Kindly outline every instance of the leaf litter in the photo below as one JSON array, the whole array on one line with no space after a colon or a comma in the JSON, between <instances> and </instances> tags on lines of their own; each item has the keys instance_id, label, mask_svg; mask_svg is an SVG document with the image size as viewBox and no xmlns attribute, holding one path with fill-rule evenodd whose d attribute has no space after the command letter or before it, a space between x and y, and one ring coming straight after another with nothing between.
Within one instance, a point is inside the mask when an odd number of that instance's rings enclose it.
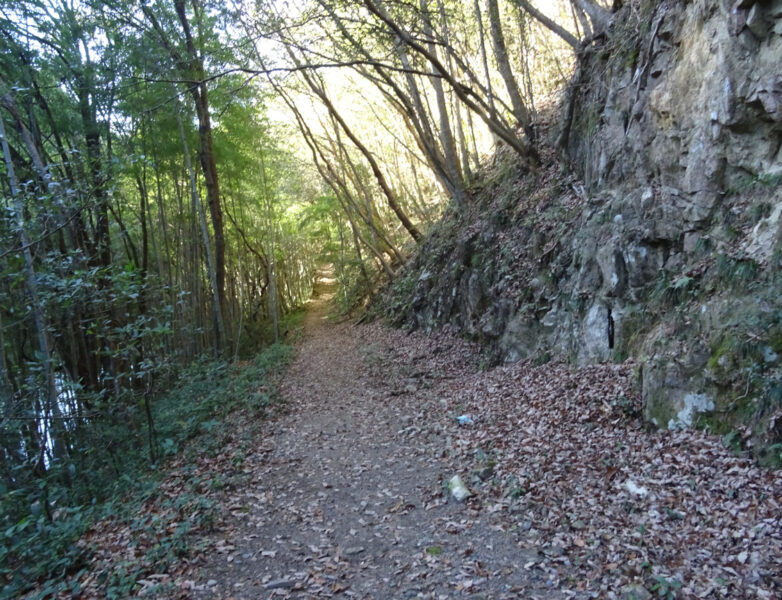
<instances>
[{"instance_id":1,"label":"leaf litter","mask_svg":"<svg viewBox=\"0 0 782 600\"><path fill-rule=\"evenodd\" d=\"M96 575L134 556L143 565L133 593L143 597L248 599L253 598L626 598L651 593L670 598L778 598L782 596L782 472L762 469L725 447L718 438L696 431L647 431L641 420L632 362L576 368L559 362L536 367L527 361L480 372L478 348L444 330L430 335L393 330L376 323L361 326L327 322L325 297L310 309L296 357L279 387L287 409L259 427L246 413L235 421L236 432L217 456L174 470L145 510L151 518L165 510L181 512L165 521L172 527L196 519L187 535L197 541L173 561L142 560L156 545L126 525L107 521L97 524L82 542L94 547L93 562L82 581L84 598L106 595ZM217 510L213 521L198 522L197 507L171 505L193 481L238 471L240 476L219 489L207 491ZM447 482L458 474L472 494L461 503L450 499ZM470 415L470 425L459 424L459 415Z\"/></svg>"}]
</instances>

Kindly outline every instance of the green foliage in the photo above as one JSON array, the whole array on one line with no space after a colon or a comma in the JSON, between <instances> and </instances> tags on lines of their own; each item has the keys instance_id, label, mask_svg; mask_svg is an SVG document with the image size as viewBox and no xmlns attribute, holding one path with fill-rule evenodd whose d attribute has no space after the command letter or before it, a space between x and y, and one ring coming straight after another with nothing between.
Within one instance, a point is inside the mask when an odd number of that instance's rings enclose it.
<instances>
[{"instance_id":1,"label":"green foliage","mask_svg":"<svg viewBox=\"0 0 782 600\"><path fill-rule=\"evenodd\" d=\"M674 600L677 596L676 592L682 588L683 586L682 582L674 578L669 579L663 576L657 575L653 576L653 583L651 587L651 591L656 593L657 596L666 600Z\"/></svg>"},{"instance_id":2,"label":"green foliage","mask_svg":"<svg viewBox=\"0 0 782 600\"><path fill-rule=\"evenodd\" d=\"M8 532L4 564L26 561L21 542L56 548L70 526L82 527L88 508L71 515L69 508L95 505L133 486L134 475L180 451L191 436L217 431L225 412L239 406L261 409L273 401L273 393L252 381L272 368L255 357L244 370L226 363L196 362L214 380L176 394L173 382L184 367L201 355L253 357L265 339L262 333L269 316L269 257L274 255L279 305L285 314L308 298L313 265L320 251L314 227L298 228L300 208L320 192L320 183L289 147L290 127L272 125L265 115L264 92L241 75L210 78L208 88L225 230L226 280L232 285L224 306L228 342L218 347L213 322L211 284L185 164L186 153L193 164L196 191L203 194L203 170L197 157L201 147L194 104L186 88L168 82L184 77L171 53L186 53L180 24L172 4L157 4L145 15L137 2L112 5L10 1L0 16L0 73L3 121L10 159L0 159L3 199L0 215L0 439L0 528ZM189 3L185 8L197 32L194 41L207 69L221 70L236 57L237 46L226 43L226 13L220 3L206 2L197 16ZM203 197L207 212L207 246L213 247L219 224ZM41 569L59 572L42 551ZM216 382L224 387L221 394L205 389ZM266 354L280 361L283 349ZM42 514L31 514L31 506L43 507ZM192 367L183 373L199 380ZM32 131L32 144L22 133Z\"/></svg>"},{"instance_id":3,"label":"green foliage","mask_svg":"<svg viewBox=\"0 0 782 600\"><path fill-rule=\"evenodd\" d=\"M2 584L0 591L0 598L10 598L26 590L30 583L44 579L61 579L72 573L84 564L87 552L86 548L75 544L89 523L90 509L79 507L58 509L55 515L37 514L33 503L29 514L14 524L0 532L0 580Z\"/></svg>"},{"instance_id":4,"label":"green foliage","mask_svg":"<svg viewBox=\"0 0 782 600\"><path fill-rule=\"evenodd\" d=\"M637 402L636 402L624 395L619 395L612 403L614 407L627 417L633 419L641 417L641 409Z\"/></svg>"},{"instance_id":5,"label":"green foliage","mask_svg":"<svg viewBox=\"0 0 782 600\"><path fill-rule=\"evenodd\" d=\"M216 501L205 494L204 490L212 489L213 480L194 476L186 481L186 488L173 497L163 493L152 482L148 482L145 490L139 492L132 498L114 499L110 509L113 520L128 524L134 535L135 543L144 542L147 547L144 556L108 565L108 570L96 573L107 598L126 598L133 595L139 580L152 569L156 572L164 572L171 563L187 555L193 548L192 532L200 529L209 528L217 512ZM151 503L155 504L156 510L153 514L144 508Z\"/></svg>"},{"instance_id":6,"label":"green foliage","mask_svg":"<svg viewBox=\"0 0 782 600\"><path fill-rule=\"evenodd\" d=\"M649 321L648 316L643 310L631 305L621 317L620 326L617 331L615 337L615 346L613 356L614 362L621 363L638 351L638 348L641 344L649 330Z\"/></svg>"},{"instance_id":7,"label":"green foliage","mask_svg":"<svg viewBox=\"0 0 782 600\"><path fill-rule=\"evenodd\" d=\"M598 110L594 105L590 105L588 109L576 118L575 124L579 131L586 137L590 137L596 134L600 120L600 115Z\"/></svg>"},{"instance_id":8,"label":"green foliage","mask_svg":"<svg viewBox=\"0 0 782 600\"><path fill-rule=\"evenodd\" d=\"M715 380L723 385L727 385L740 383L743 387L740 399L747 399L751 392L757 391L773 381L768 379L768 375L773 375L773 371L767 363L764 356L767 349L771 348L762 334L738 332L742 330L729 329L713 342L711 354L707 362L707 366ZM770 398L769 389L764 389L764 395ZM737 406L737 402L733 402L734 413ZM742 403L746 410L753 410Z\"/></svg>"},{"instance_id":9,"label":"green foliage","mask_svg":"<svg viewBox=\"0 0 782 600\"><path fill-rule=\"evenodd\" d=\"M290 346L278 344L271 346L248 362L233 364L202 358L191 365L179 376L179 384L156 403L155 420L158 425L157 434L169 450L180 447L185 442L202 432L210 432L219 425L221 419L233 411L239 409L262 411L274 401L274 393L265 383L290 361L292 351Z\"/></svg>"},{"instance_id":10,"label":"green foliage","mask_svg":"<svg viewBox=\"0 0 782 600\"><path fill-rule=\"evenodd\" d=\"M366 298L372 294L375 283L371 280L365 278L362 269L362 262L357 259L352 259L344 260L340 268L337 273L337 279L339 283L339 291L335 297L337 303L338 309L341 314L347 314L361 305Z\"/></svg>"},{"instance_id":11,"label":"green foliage","mask_svg":"<svg viewBox=\"0 0 782 600\"><path fill-rule=\"evenodd\" d=\"M735 258L725 254L720 254L717 258L715 264L715 278L721 284L731 289L738 290L744 290L749 289L756 280L759 272L759 267L756 261L750 258Z\"/></svg>"},{"instance_id":12,"label":"green foliage","mask_svg":"<svg viewBox=\"0 0 782 600\"><path fill-rule=\"evenodd\" d=\"M772 448L780 442L778 430L774 423L774 417L782 406L782 381L780 374L779 348L781 313L769 309L778 299L775 285L764 286L760 281L751 296L735 298L731 303L721 307L723 328L714 334L709 345L710 353L706 363L708 380L717 388L717 411L711 415L700 415L698 425L714 434L722 435L726 445L739 453L749 448L761 464L771 467L778 465L778 455ZM748 425L752 433L747 435Z\"/></svg>"},{"instance_id":13,"label":"green foliage","mask_svg":"<svg viewBox=\"0 0 782 600\"><path fill-rule=\"evenodd\" d=\"M777 326L770 331L768 336L769 344L773 351L779 354L782 354L782 327Z\"/></svg>"},{"instance_id":14,"label":"green foliage","mask_svg":"<svg viewBox=\"0 0 782 600\"><path fill-rule=\"evenodd\" d=\"M763 466L774 469L778 469L782 468L782 443L776 443L771 445L761 454L759 463Z\"/></svg>"},{"instance_id":15,"label":"green foliage","mask_svg":"<svg viewBox=\"0 0 782 600\"><path fill-rule=\"evenodd\" d=\"M185 554L189 547L188 531L206 525L213 518L215 507L199 490L220 488L226 483L217 476L206 479L187 478L187 492L174 498L159 495L155 481L162 475L158 465L149 465L143 414L135 412L123 416L131 419L91 429L92 433L105 435L109 448L92 447L85 454L95 466L103 462L111 464L111 469L95 469L89 473L90 487L79 488L80 468L52 468L46 477L27 487L8 491L0 497L0 514L4 515L0 531L0 598L14 597L36 582L49 580L44 589L65 590L69 579L85 562L89 550L76 542L92 521L108 516L129 522L137 535L159 540L145 559L162 568L176 557ZM276 398L271 381L293 356L290 345L272 345L250 361L233 364L201 358L182 371L172 388L153 402L158 441L156 454L162 461L187 449L195 455L220 448L209 441L220 439L224 421L232 411L263 412ZM131 592L141 571L138 565L128 562L106 576L107 597L125 597ZM139 508L143 503L157 498L162 509L161 514L149 515ZM197 438L201 440L197 445L188 443ZM88 490L95 494L91 497L84 495Z\"/></svg>"},{"instance_id":16,"label":"green foliage","mask_svg":"<svg viewBox=\"0 0 782 600\"><path fill-rule=\"evenodd\" d=\"M742 443L742 437L740 433L736 431L731 431L723 437L723 442L725 446L729 448L737 455L741 455L743 450Z\"/></svg>"},{"instance_id":17,"label":"green foliage","mask_svg":"<svg viewBox=\"0 0 782 600\"><path fill-rule=\"evenodd\" d=\"M697 295L697 289L694 278L686 275L681 275L673 280L667 272L663 272L657 282L651 294L650 298L653 304L662 309L672 308L684 304Z\"/></svg>"}]
</instances>

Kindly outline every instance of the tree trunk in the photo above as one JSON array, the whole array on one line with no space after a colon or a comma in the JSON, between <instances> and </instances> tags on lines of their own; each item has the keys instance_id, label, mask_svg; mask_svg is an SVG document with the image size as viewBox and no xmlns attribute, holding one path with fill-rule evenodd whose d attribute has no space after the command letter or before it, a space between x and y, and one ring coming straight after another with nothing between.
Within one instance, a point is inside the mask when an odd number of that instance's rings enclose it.
<instances>
[{"instance_id":1,"label":"tree trunk","mask_svg":"<svg viewBox=\"0 0 782 600\"><path fill-rule=\"evenodd\" d=\"M324 0L318 0L319 4L328 12L341 34L361 56L371 63L374 72L391 91L384 89L376 78L372 77L364 70L358 69L366 78L372 81L401 115L419 147L425 156L430 167L447 193L453 196L458 194L459 183L452 181L445 163L445 158L436 140L416 82L411 70L408 57L401 39L397 45L396 51L404 69L408 94L391 78L387 72L373 61L372 57L367 51L351 34L345 27L340 18ZM329 30L324 29L327 35Z\"/></svg>"},{"instance_id":2,"label":"tree trunk","mask_svg":"<svg viewBox=\"0 0 782 600\"><path fill-rule=\"evenodd\" d=\"M177 111L176 117L184 152L186 166L190 181L192 202L198 216L204 248L207 259L207 267L213 294L213 315L215 335L214 355L218 356L222 353L225 341L225 337L222 312L215 265L212 253L207 226L203 209L198 192L195 176L190 158L190 154L181 117Z\"/></svg>"},{"instance_id":3,"label":"tree trunk","mask_svg":"<svg viewBox=\"0 0 782 600\"><path fill-rule=\"evenodd\" d=\"M446 100L442 82L442 75L434 64L430 62L434 76L431 81L435 94L439 116L440 128L440 137L443 148L447 170L454 185L453 197L458 210L463 210L466 201L463 185L463 175L460 169L457 151L448 113ZM434 42L434 34L426 0L420 0L420 10L424 17L423 22L424 33L429 40L429 51L433 56L437 56L436 46Z\"/></svg>"},{"instance_id":4,"label":"tree trunk","mask_svg":"<svg viewBox=\"0 0 782 600\"><path fill-rule=\"evenodd\" d=\"M264 158L262 150L259 150L259 156L264 195L266 234L268 247L266 251L268 266L269 287L267 292L269 315L271 319L274 343L280 343L280 308L276 253L276 239L274 211L272 196L268 183Z\"/></svg>"},{"instance_id":5,"label":"tree trunk","mask_svg":"<svg viewBox=\"0 0 782 600\"><path fill-rule=\"evenodd\" d=\"M64 460L67 456L67 446L63 438L64 427L57 402L58 396L52 364L52 356L48 336L46 319L39 298L38 285L24 219L25 210L20 197L3 121L0 117L0 136L16 221L24 261L25 281L30 301L33 321L44 380L44 410L37 413L38 418L46 419L54 425L51 435L55 459Z\"/></svg>"},{"instance_id":6,"label":"tree trunk","mask_svg":"<svg viewBox=\"0 0 782 600\"><path fill-rule=\"evenodd\" d=\"M539 11L527 0L512 0L520 9L525 11L542 24L560 37L567 43L577 52L580 50L580 42L576 37L554 21Z\"/></svg>"},{"instance_id":7,"label":"tree trunk","mask_svg":"<svg viewBox=\"0 0 782 600\"><path fill-rule=\"evenodd\" d=\"M77 76L77 92L87 154L87 161L92 182L91 194L94 198L97 209L96 240L98 264L107 269L111 264L111 244L108 214L109 210L108 204L109 200L105 188L106 180L102 168L100 141L100 131L96 120L95 107L89 100L95 95L91 78L80 72ZM108 283L103 277L103 286Z\"/></svg>"},{"instance_id":8,"label":"tree trunk","mask_svg":"<svg viewBox=\"0 0 782 600\"><path fill-rule=\"evenodd\" d=\"M461 101L478 115L495 134L515 150L524 164L531 170L537 169L540 163L538 155L534 148L528 143L516 136L514 132L499 120L496 114L492 115L488 113L491 109L480 96L463 84L457 81L431 52L414 37L403 29L380 7L372 0L363 0L364 6L374 15L387 25L391 32L397 36L409 47L428 60L435 66L452 88Z\"/></svg>"},{"instance_id":9,"label":"tree trunk","mask_svg":"<svg viewBox=\"0 0 782 600\"><path fill-rule=\"evenodd\" d=\"M611 13L592 0L572 0L576 7L588 15L595 33L602 33L606 31L610 22Z\"/></svg>"},{"instance_id":10,"label":"tree trunk","mask_svg":"<svg viewBox=\"0 0 782 600\"><path fill-rule=\"evenodd\" d=\"M184 31L189 60L190 74L196 80L190 89L199 122L199 157L202 168L213 229L215 249L214 256L215 283L219 310L223 311L225 304L225 243L223 219L220 196L218 172L214 153L207 85L203 61L196 51L185 9L184 0L174 0L174 5L181 25Z\"/></svg>"},{"instance_id":11,"label":"tree trunk","mask_svg":"<svg viewBox=\"0 0 782 600\"><path fill-rule=\"evenodd\" d=\"M488 14L492 44L497 65L510 98L514 116L527 135L528 139L534 142L535 138L528 109L522 98L512 70L502 29L498 0L487 0Z\"/></svg>"},{"instance_id":12,"label":"tree trunk","mask_svg":"<svg viewBox=\"0 0 782 600\"><path fill-rule=\"evenodd\" d=\"M463 176L463 180L468 183L472 178L469 151L467 147L462 114L460 104L455 100L452 92L450 96L451 101L450 106L456 130L457 139L459 144L459 151ZM446 11L444 1L438 0L438 9L441 22L442 39L446 47L450 47L451 43ZM450 53L447 53L448 68L453 72L453 59Z\"/></svg>"},{"instance_id":13,"label":"tree trunk","mask_svg":"<svg viewBox=\"0 0 782 600\"><path fill-rule=\"evenodd\" d=\"M339 124L347 136L360 151L367 161L386 199L389 206L413 239L417 242L422 241L422 235L408 217L399 204L384 175L377 161L369 150L352 131L336 109L323 88L316 83L306 71L302 71L303 76L310 88L321 100L328 111Z\"/></svg>"},{"instance_id":14,"label":"tree trunk","mask_svg":"<svg viewBox=\"0 0 782 600\"><path fill-rule=\"evenodd\" d=\"M488 97L491 117L496 118L497 111L494 102L494 96L492 87L488 62L488 56L485 44L485 34L479 0L474 0L473 6L475 18L478 26L478 31L481 59L488 92ZM492 135L496 135L493 131Z\"/></svg>"},{"instance_id":15,"label":"tree trunk","mask_svg":"<svg viewBox=\"0 0 782 600\"><path fill-rule=\"evenodd\" d=\"M13 397L13 386L9 374L8 366L5 349L5 344L4 329L2 319L2 311L0 311L0 412L0 420L7 416L11 416L11 412ZM17 443L12 443L9 447L16 447Z\"/></svg>"}]
</instances>

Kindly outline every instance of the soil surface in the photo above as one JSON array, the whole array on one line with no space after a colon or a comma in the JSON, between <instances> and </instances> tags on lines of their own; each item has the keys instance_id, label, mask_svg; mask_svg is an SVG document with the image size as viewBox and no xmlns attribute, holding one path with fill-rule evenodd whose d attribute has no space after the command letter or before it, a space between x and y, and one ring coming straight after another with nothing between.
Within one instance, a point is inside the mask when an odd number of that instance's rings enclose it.
<instances>
[{"instance_id":1,"label":"soil surface","mask_svg":"<svg viewBox=\"0 0 782 600\"><path fill-rule=\"evenodd\" d=\"M323 272L306 317L297 354L280 388L288 411L271 424L267 438L260 440L249 485L226 500L233 509L232 536L217 541L200 569L195 598L320 598L338 596L356 598L572 598L551 589L554 582L524 567L538 553L519 545L475 498L460 503L449 497L444 483L453 475L445 449L454 444L447 432L426 422L431 411L443 412L429 392L438 374L416 372L416 365L390 360L379 327L357 327L348 322L334 323L329 317L332 284ZM455 356L450 367L475 369L474 356L469 351L464 358Z\"/></svg>"},{"instance_id":2,"label":"soil surface","mask_svg":"<svg viewBox=\"0 0 782 600\"><path fill-rule=\"evenodd\" d=\"M485 370L478 348L447 332L409 334L377 324L361 325L329 319L333 282L322 272L297 345L296 357L281 381L284 412L259 425L243 456L242 483L224 490L220 524L177 582L184 598L210 599L306 598L421 599L465 598L510 599L606 598L782 598L782 471L758 468L736 445L701 431L651 431L643 422L634 363L594 365L578 369L564 363L518 363ZM458 474L472 493L465 501L455 501L446 484Z\"/></svg>"}]
</instances>

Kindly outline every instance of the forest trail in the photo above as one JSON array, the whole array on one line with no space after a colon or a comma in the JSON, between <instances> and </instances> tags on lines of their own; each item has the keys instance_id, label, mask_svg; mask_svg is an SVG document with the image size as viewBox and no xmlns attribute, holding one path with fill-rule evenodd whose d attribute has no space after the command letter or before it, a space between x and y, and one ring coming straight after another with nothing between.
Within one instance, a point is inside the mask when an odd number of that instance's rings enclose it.
<instances>
[{"instance_id":1,"label":"forest trail","mask_svg":"<svg viewBox=\"0 0 782 600\"><path fill-rule=\"evenodd\" d=\"M311 598L416 599L467 598L545 600L564 598L649 598L650 592L668 597L775 598L782 589L782 529L779 522L782 472L760 468L725 445L721 438L696 431L649 431L642 421L633 363L594 365L577 369L560 361L538 366L526 361L483 371L477 347L445 331L409 334L375 323L357 326L328 319L334 285L322 271L293 360L280 384L285 411L261 425L242 464L244 482L223 492L223 519L198 558L189 562L185 596L205 599ZM474 494L464 502L453 501L444 484L457 473ZM469 415L471 423L459 424L460 415Z\"/></svg>"},{"instance_id":2,"label":"forest trail","mask_svg":"<svg viewBox=\"0 0 782 600\"><path fill-rule=\"evenodd\" d=\"M258 440L251 483L225 500L234 508L228 530L222 531L203 567L194 594L200 598L378 598L564 598L548 589L545 581L522 568L533 556L508 538L477 503L447 502L441 482L452 475L444 461L445 433L428 429L425 419L431 409L418 393L429 374L417 373L384 358L379 329L329 321L332 291L327 273L322 272L307 314L296 356L282 383L281 392L287 405L286 414L270 424L269 436Z\"/></svg>"}]
</instances>

